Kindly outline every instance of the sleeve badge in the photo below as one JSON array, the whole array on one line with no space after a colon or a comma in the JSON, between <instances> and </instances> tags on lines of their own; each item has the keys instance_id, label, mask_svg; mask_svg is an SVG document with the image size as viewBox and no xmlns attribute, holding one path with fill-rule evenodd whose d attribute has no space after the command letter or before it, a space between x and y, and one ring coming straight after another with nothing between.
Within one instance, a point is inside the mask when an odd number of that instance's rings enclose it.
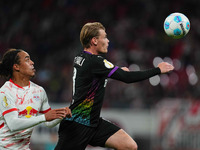
<instances>
[{"instance_id":1,"label":"sleeve badge","mask_svg":"<svg viewBox=\"0 0 200 150\"><path fill-rule=\"evenodd\" d=\"M10 101L8 100L7 99L5 95L3 98L3 99L2 103L3 107L8 108L10 105Z\"/></svg>"},{"instance_id":2,"label":"sleeve badge","mask_svg":"<svg viewBox=\"0 0 200 150\"><path fill-rule=\"evenodd\" d=\"M113 64L105 59L103 61L106 68L113 68L115 66Z\"/></svg>"}]
</instances>

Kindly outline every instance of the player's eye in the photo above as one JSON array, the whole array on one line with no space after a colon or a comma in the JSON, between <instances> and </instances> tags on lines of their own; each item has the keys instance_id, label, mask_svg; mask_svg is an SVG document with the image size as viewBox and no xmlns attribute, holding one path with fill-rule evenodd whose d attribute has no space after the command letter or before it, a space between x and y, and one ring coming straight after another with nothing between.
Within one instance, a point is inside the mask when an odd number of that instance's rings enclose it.
<instances>
[{"instance_id":1,"label":"player's eye","mask_svg":"<svg viewBox=\"0 0 200 150\"><path fill-rule=\"evenodd\" d=\"M28 62L30 61L30 58L26 58L25 61Z\"/></svg>"}]
</instances>

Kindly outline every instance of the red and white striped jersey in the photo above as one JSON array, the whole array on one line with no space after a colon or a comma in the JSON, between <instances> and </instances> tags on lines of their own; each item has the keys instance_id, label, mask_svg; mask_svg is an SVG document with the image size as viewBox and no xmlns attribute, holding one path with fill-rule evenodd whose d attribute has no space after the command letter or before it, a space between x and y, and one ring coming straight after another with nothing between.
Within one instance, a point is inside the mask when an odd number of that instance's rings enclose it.
<instances>
[{"instance_id":1,"label":"red and white striped jersey","mask_svg":"<svg viewBox=\"0 0 200 150\"><path fill-rule=\"evenodd\" d=\"M48 103L48 99L45 90L40 86L30 81L30 82L29 86L25 87L21 87L13 82L12 80L9 80L1 87L0 92L0 150L4 149L21 150L29 149L30 142L30 138L33 130L33 126L30 126L29 128L12 132L9 127L5 120L5 116L10 113L14 111L18 112L18 118L22 118L27 119L36 118L40 116L39 114L41 113L43 114L47 112L51 109ZM14 126L23 126L24 122L19 123L21 124L14 124ZM38 120L38 124L41 123L41 118L39 122Z\"/></svg>"}]
</instances>

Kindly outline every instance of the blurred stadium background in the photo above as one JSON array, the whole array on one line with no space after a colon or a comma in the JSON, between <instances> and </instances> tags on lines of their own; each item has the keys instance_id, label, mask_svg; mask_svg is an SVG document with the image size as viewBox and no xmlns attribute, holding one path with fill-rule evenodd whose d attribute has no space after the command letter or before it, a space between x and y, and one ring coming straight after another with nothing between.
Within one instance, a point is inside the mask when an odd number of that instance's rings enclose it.
<instances>
[{"instance_id":1,"label":"blurred stadium background","mask_svg":"<svg viewBox=\"0 0 200 150\"><path fill-rule=\"evenodd\" d=\"M200 25L200 2L197 0L165 0L161 1L157 0L56 0L22 0L18 1L4 0L0 0L0 59L2 55L8 48L18 48L26 50L31 56L31 58L35 63L37 74L33 81L44 87L47 92L50 103L53 108L67 106L70 104L72 89L71 83L73 58L76 53L82 49L79 39L79 33L81 28L86 22L97 21L101 22L107 29L108 39L110 40L109 47L108 59L116 65L129 67L130 70L142 70L156 66L162 60L172 63L176 69L172 73L154 77L148 80L132 84L127 84L112 80L109 80L102 112L102 116L118 124L132 136L138 144L140 150L200 150L200 83L199 79L200 67ZM166 17L173 12L180 12L186 15L189 19L191 24L191 28L187 36L178 40L174 40L168 37L164 32L163 27L163 23ZM49 150L53 149L57 140L57 131L58 127L49 129L41 125L35 128L32 138L32 142L31 146L32 150ZM87 150L101 150L101 148L88 147ZM1 79L0 84L2 86L5 81Z\"/></svg>"}]
</instances>

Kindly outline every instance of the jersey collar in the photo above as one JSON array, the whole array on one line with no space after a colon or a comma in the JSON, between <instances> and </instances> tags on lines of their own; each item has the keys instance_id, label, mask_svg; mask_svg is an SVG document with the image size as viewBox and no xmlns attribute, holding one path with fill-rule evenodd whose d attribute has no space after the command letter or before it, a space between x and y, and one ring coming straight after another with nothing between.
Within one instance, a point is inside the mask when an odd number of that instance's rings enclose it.
<instances>
[{"instance_id":1,"label":"jersey collar","mask_svg":"<svg viewBox=\"0 0 200 150\"><path fill-rule=\"evenodd\" d=\"M19 88L24 89L24 88L15 83L14 83L12 79L9 80L9 81ZM30 80L29 82L29 89L30 87Z\"/></svg>"},{"instance_id":2,"label":"jersey collar","mask_svg":"<svg viewBox=\"0 0 200 150\"><path fill-rule=\"evenodd\" d=\"M83 51L85 53L93 55L92 54L92 53L87 51Z\"/></svg>"}]
</instances>

